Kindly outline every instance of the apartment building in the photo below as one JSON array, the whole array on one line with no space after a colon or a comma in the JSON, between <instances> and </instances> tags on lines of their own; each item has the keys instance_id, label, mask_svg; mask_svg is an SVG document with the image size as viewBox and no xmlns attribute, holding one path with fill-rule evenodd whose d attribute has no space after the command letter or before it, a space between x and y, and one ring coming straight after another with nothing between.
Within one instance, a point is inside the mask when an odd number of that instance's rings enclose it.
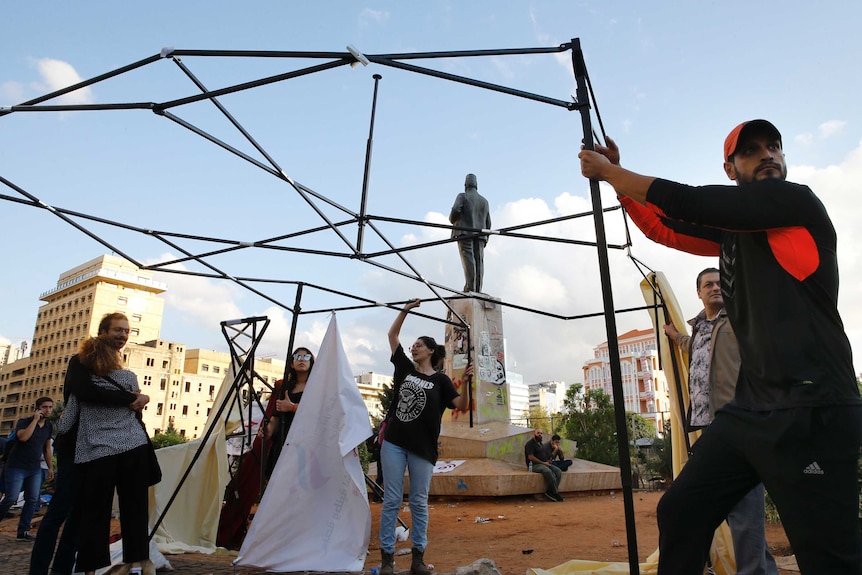
<instances>
[{"instance_id":1,"label":"apartment building","mask_svg":"<svg viewBox=\"0 0 862 575\"><path fill-rule=\"evenodd\" d=\"M618 336L618 342L624 399L626 411L637 413L647 419L655 422L658 432L663 433L664 419L670 411L667 381L663 371L659 369L659 363L656 338L654 330L632 330ZM584 390L601 389L608 395L613 396L610 370L609 347L606 341L593 349L594 357L583 364Z\"/></svg>"},{"instance_id":2,"label":"apartment building","mask_svg":"<svg viewBox=\"0 0 862 575\"><path fill-rule=\"evenodd\" d=\"M379 398L379 394L383 392L385 385L392 387L394 378L390 375L385 375L372 372L368 372L354 377L367 409L371 420L382 420L385 415L382 410Z\"/></svg>"}]
</instances>

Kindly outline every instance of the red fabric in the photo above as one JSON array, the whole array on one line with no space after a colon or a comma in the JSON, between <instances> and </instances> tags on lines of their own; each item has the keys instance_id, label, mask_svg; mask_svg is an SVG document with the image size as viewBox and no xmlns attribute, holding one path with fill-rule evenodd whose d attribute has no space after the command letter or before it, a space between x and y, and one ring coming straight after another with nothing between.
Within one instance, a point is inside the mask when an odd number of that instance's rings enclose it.
<instances>
[{"instance_id":1,"label":"red fabric","mask_svg":"<svg viewBox=\"0 0 862 575\"><path fill-rule=\"evenodd\" d=\"M225 493L225 502L221 510L220 515L216 545L230 549L239 549L247 532L249 514L253 505L257 501L260 494L263 444L263 439L259 435L254 441L251 450L242 456L238 472L227 485ZM275 411L277 393L272 393L265 410L265 421L269 421ZM271 439L266 439L266 449L268 454L273 443Z\"/></svg>"},{"instance_id":2,"label":"red fabric","mask_svg":"<svg viewBox=\"0 0 862 575\"><path fill-rule=\"evenodd\" d=\"M662 217L666 217L660 209L652 204L643 205L625 196L620 196L619 199L629 216L646 237L653 241L669 247L697 255L708 256L715 256L719 255L720 248L719 244L713 241L677 232L669 227L662 221Z\"/></svg>"},{"instance_id":3,"label":"red fabric","mask_svg":"<svg viewBox=\"0 0 862 575\"><path fill-rule=\"evenodd\" d=\"M787 227L767 230L768 241L774 256L783 269L799 281L803 281L816 271L820 264L820 258L817 246L810 232L805 227Z\"/></svg>"}]
</instances>

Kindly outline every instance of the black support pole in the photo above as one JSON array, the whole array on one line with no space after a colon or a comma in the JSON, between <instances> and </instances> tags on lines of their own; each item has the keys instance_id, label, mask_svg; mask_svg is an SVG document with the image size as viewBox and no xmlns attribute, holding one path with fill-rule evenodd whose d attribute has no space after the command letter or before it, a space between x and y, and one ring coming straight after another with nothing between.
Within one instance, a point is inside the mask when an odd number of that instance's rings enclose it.
<instances>
[{"instance_id":1,"label":"black support pole","mask_svg":"<svg viewBox=\"0 0 862 575\"><path fill-rule=\"evenodd\" d=\"M602 289L604 313L609 353L609 363L613 392L621 481L623 490L630 574L639 575L638 553L633 502L631 463L629 454L628 435L618 342L610 275L608 252L598 180L590 180L590 188L595 224L599 267ZM590 150L594 149L593 131L590 114L586 67L580 45L579 39L572 39L572 61L577 84L576 98L582 121L585 147Z\"/></svg>"},{"instance_id":2,"label":"black support pole","mask_svg":"<svg viewBox=\"0 0 862 575\"><path fill-rule=\"evenodd\" d=\"M367 198L373 143L373 136L375 121L378 90L379 82L382 77L380 74L373 74L374 87L369 130L369 135L367 141L365 162L363 180L361 197L360 214L357 222L358 226L358 233L356 249L359 254L362 254L363 245Z\"/></svg>"}]
</instances>

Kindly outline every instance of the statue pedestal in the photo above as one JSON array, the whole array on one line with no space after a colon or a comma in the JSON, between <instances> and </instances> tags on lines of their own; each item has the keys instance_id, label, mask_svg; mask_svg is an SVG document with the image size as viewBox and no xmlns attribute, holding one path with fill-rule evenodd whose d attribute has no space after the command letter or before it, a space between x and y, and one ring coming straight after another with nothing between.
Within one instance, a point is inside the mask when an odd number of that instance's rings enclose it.
<instances>
[{"instance_id":1,"label":"statue pedestal","mask_svg":"<svg viewBox=\"0 0 862 575\"><path fill-rule=\"evenodd\" d=\"M501 306L497 302L466 298L448 301L471 327L469 341L466 329L447 324L445 339L446 352L445 369L461 394L465 392L463 372L467 364L467 351L470 347L475 377L472 393L473 427L469 427L470 415L467 411L445 410L439 439L439 459L431 480L430 496L497 496L535 494L540 497L546 489L542 475L527 470L524 459L524 446L532 438L533 430L509 424L509 395L506 380ZM618 468L574 458L573 466L563 475L559 488L561 492L617 490L622 486ZM404 484L405 493L409 493L409 475ZM566 454L573 453L575 448L569 447ZM368 472L376 476L376 467Z\"/></svg>"},{"instance_id":2,"label":"statue pedestal","mask_svg":"<svg viewBox=\"0 0 862 575\"><path fill-rule=\"evenodd\" d=\"M469 347L474 367L474 386L472 395L473 425L483 425L493 422L509 423L509 395L506 380L504 342L501 305L495 302L469 298L449 300L450 306L471 326L468 342L467 330L447 323L445 338L446 355L445 370L460 391L463 384L463 372L467 365ZM443 421L469 422L468 412L446 411ZM456 319L450 312L450 320Z\"/></svg>"}]
</instances>

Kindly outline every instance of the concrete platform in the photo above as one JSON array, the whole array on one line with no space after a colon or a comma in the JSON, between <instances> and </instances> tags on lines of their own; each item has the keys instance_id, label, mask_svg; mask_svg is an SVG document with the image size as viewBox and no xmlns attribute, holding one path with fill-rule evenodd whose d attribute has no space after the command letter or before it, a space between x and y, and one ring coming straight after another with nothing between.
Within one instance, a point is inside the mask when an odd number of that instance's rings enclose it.
<instances>
[{"instance_id":1,"label":"concrete platform","mask_svg":"<svg viewBox=\"0 0 862 575\"><path fill-rule=\"evenodd\" d=\"M430 489L430 496L486 497L543 493L546 489L543 478L540 474L528 471L524 461L524 444L532 438L533 430L504 423L492 423L471 428L463 422L448 422L443 424L440 437L438 466L453 461L465 461L450 471L433 474ZM559 490L564 493L569 492L602 491L622 489L619 468L574 458L570 469L563 473ZM564 441L562 446L565 453L574 453L574 443ZM376 477L376 468L373 463L369 470L369 476ZM409 488L409 478L405 478L405 494Z\"/></svg>"}]
</instances>

